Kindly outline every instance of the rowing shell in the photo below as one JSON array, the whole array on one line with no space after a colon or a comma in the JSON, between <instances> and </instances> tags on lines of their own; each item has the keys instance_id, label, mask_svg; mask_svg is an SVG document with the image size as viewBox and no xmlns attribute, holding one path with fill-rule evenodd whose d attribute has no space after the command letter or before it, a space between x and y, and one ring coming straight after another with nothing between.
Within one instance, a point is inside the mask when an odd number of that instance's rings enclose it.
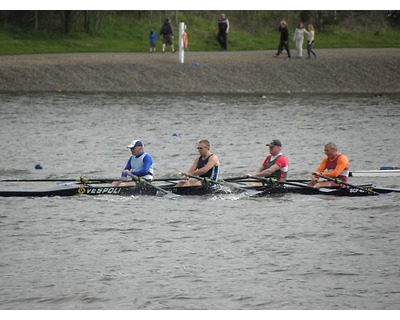
<instances>
[{"instance_id":1,"label":"rowing shell","mask_svg":"<svg viewBox=\"0 0 400 320\"><path fill-rule=\"evenodd\" d=\"M95 186L89 185L79 186L75 185L45 190L4 190L0 192L0 197L44 197L65 196L86 195L93 196L108 195L129 196L144 195L153 196L162 195L157 189L141 184L134 186ZM324 188L316 189L305 186L279 186L275 185L271 186L266 185L256 187L252 186L247 188L254 190L260 191L259 196L276 195L290 193L309 195L323 194L325 195L350 197L369 196L374 195L370 192L355 188ZM234 193L220 188L214 188L210 186L177 187L168 185L162 188L168 191L179 195L198 196L213 194L221 194ZM400 190L394 189L376 187L372 185L364 186L364 189L382 194L396 192L400 192ZM245 193L246 187L240 190L235 190L235 193Z\"/></svg>"}]
</instances>

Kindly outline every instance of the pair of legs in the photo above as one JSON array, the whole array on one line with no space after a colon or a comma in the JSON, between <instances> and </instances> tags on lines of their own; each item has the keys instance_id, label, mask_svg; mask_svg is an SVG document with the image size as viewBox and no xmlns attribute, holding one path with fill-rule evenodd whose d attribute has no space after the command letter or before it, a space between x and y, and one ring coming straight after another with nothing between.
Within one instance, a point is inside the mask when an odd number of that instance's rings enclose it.
<instances>
[{"instance_id":1,"label":"pair of legs","mask_svg":"<svg viewBox=\"0 0 400 320\"><path fill-rule=\"evenodd\" d=\"M225 33L218 33L217 37L216 38L220 45L222 49L227 50L227 34Z\"/></svg>"},{"instance_id":2,"label":"pair of legs","mask_svg":"<svg viewBox=\"0 0 400 320\"><path fill-rule=\"evenodd\" d=\"M167 45L169 45L171 48L171 52L174 53L175 51L173 43L173 40L172 35L164 35L163 38L162 51L164 54Z\"/></svg>"},{"instance_id":3,"label":"pair of legs","mask_svg":"<svg viewBox=\"0 0 400 320\"><path fill-rule=\"evenodd\" d=\"M315 188L332 187L340 187L341 185L336 183L332 181L322 181L318 182L316 181L310 181L307 185L307 186Z\"/></svg>"},{"instance_id":4,"label":"pair of legs","mask_svg":"<svg viewBox=\"0 0 400 320\"><path fill-rule=\"evenodd\" d=\"M313 43L308 43L307 46L308 59L310 59L311 55L311 53L313 54L316 59L317 57L317 56L314 50L313 49Z\"/></svg>"},{"instance_id":5,"label":"pair of legs","mask_svg":"<svg viewBox=\"0 0 400 320\"><path fill-rule=\"evenodd\" d=\"M202 185L201 181L200 181L196 179L191 179L187 180L183 180L179 181L176 185L176 187L183 187L196 186L200 186Z\"/></svg>"},{"instance_id":6,"label":"pair of legs","mask_svg":"<svg viewBox=\"0 0 400 320\"><path fill-rule=\"evenodd\" d=\"M296 44L297 56L298 58L302 58L303 54L303 41L302 39L300 40L296 40Z\"/></svg>"},{"instance_id":7,"label":"pair of legs","mask_svg":"<svg viewBox=\"0 0 400 320\"><path fill-rule=\"evenodd\" d=\"M277 58L283 50L283 48L285 48L288 55L288 59L289 58L291 57L290 52L289 46L287 41L280 41L278 48L278 50L276 54L275 55Z\"/></svg>"}]
</instances>

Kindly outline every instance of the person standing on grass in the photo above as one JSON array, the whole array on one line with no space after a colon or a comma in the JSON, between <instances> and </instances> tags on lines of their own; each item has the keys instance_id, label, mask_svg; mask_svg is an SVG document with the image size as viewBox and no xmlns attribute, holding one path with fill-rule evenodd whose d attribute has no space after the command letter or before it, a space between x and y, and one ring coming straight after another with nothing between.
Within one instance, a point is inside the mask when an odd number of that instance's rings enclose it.
<instances>
[{"instance_id":1,"label":"person standing on grass","mask_svg":"<svg viewBox=\"0 0 400 320\"><path fill-rule=\"evenodd\" d=\"M280 36L280 40L277 53L273 56L276 57L278 57L283 50L283 48L285 48L288 55L288 58L291 58L289 46L289 32L287 26L287 24L285 20L282 20L280 23L279 31L281 35Z\"/></svg>"},{"instance_id":2,"label":"person standing on grass","mask_svg":"<svg viewBox=\"0 0 400 320\"><path fill-rule=\"evenodd\" d=\"M150 44L150 53L156 52L156 40L159 36L152 30L150 32L150 38L149 36Z\"/></svg>"},{"instance_id":3,"label":"person standing on grass","mask_svg":"<svg viewBox=\"0 0 400 320\"><path fill-rule=\"evenodd\" d=\"M160 31L160 36L162 36L163 37L162 52L165 53L166 46L169 45L171 48L172 53L176 52L176 49L175 51L173 43L174 35L174 31L173 26L169 18L166 18L164 23Z\"/></svg>"},{"instance_id":4,"label":"person standing on grass","mask_svg":"<svg viewBox=\"0 0 400 320\"><path fill-rule=\"evenodd\" d=\"M309 23L308 28L308 33L306 30L305 32L307 35L307 47L308 59L312 58L311 57L311 52L316 60L317 57L316 53L313 49L314 39L315 34L313 25Z\"/></svg>"},{"instance_id":5,"label":"person standing on grass","mask_svg":"<svg viewBox=\"0 0 400 320\"><path fill-rule=\"evenodd\" d=\"M229 25L229 21L226 17L224 13L222 13L218 21L218 33L216 38L220 45L223 50L227 50L227 35L229 31L230 27Z\"/></svg>"},{"instance_id":6,"label":"person standing on grass","mask_svg":"<svg viewBox=\"0 0 400 320\"><path fill-rule=\"evenodd\" d=\"M303 56L303 45L304 33L306 33L306 31L303 23L299 23L296 29L293 38L294 43L295 41L295 46L297 50L297 58L302 58Z\"/></svg>"}]
</instances>

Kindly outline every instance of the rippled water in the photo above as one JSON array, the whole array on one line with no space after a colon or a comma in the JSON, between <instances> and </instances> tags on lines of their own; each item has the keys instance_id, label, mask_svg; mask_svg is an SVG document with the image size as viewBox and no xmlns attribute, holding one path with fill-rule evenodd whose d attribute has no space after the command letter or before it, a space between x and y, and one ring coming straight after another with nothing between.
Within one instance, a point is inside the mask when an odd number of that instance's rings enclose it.
<instances>
[{"instance_id":1,"label":"rippled water","mask_svg":"<svg viewBox=\"0 0 400 320\"><path fill-rule=\"evenodd\" d=\"M78 196L69 198L0 198L0 309L397 309L400 298L400 235L400 194L364 198L332 198L328 196L285 195L277 197L249 198L230 195L211 197L184 197L174 200L157 197ZM21 178L35 179L56 177L75 178L80 176L117 177L129 156L128 143L135 138L142 139L155 161L155 172L158 177L166 177L189 168L197 153L195 146L198 139L209 139L221 162L221 177L234 176L257 169L268 151L264 144L274 138L280 138L290 162L290 178L307 178L320 162L324 143L333 140L350 159L352 170L375 169L387 165L399 165L400 147L399 135L400 95L268 95L263 97L252 95L200 95L44 94L0 94L0 151L0 179ZM352 183L374 182L381 186L400 188L399 178L353 178ZM43 170L34 170L35 163L43 164ZM1 183L3 189L10 184Z\"/></svg>"}]
</instances>

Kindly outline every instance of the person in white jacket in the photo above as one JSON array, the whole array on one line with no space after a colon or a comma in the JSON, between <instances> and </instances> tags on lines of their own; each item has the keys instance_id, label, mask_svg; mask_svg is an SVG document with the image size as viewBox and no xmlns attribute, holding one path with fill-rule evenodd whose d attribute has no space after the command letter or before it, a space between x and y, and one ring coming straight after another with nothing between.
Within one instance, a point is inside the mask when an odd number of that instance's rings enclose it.
<instances>
[{"instance_id":1,"label":"person in white jacket","mask_svg":"<svg viewBox=\"0 0 400 320\"><path fill-rule=\"evenodd\" d=\"M297 58L302 58L303 54L303 39L305 31L304 25L303 23L299 23L296 29L293 38L293 42L294 40L297 51Z\"/></svg>"}]
</instances>

